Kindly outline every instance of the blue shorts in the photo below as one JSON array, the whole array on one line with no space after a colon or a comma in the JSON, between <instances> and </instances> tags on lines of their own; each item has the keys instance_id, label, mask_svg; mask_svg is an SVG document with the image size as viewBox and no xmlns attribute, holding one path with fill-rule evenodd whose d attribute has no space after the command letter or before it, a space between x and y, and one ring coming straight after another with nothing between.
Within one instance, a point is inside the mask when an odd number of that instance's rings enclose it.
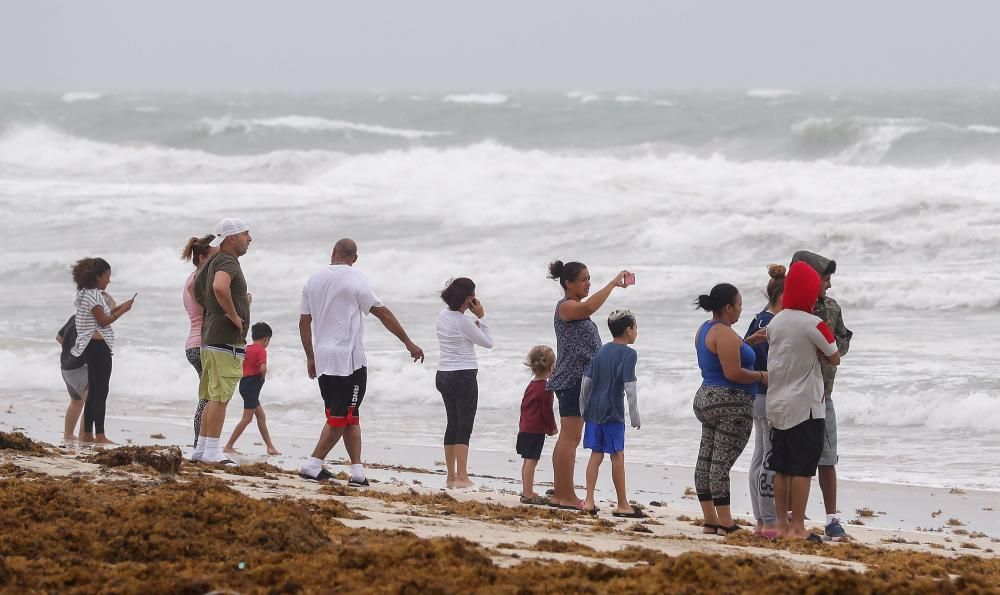
<instances>
[{"instance_id":1,"label":"blue shorts","mask_svg":"<svg viewBox=\"0 0 1000 595\"><path fill-rule=\"evenodd\" d=\"M612 422L600 424L590 422L586 422L584 428L583 444L585 449L590 449L596 452L600 452L612 454L624 451L625 423Z\"/></svg>"}]
</instances>

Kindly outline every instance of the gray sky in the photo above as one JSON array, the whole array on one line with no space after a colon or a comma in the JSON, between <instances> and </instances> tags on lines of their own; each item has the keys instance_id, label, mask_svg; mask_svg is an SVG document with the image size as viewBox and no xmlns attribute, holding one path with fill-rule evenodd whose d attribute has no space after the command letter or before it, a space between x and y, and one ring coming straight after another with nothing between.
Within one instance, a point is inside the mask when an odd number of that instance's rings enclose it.
<instances>
[{"instance_id":1,"label":"gray sky","mask_svg":"<svg viewBox=\"0 0 1000 595\"><path fill-rule=\"evenodd\" d=\"M761 0L615 1L567 0L275 0L268 2L253 0L0 0L0 88L11 90L200 90L299 91L336 90L633 90L770 87L820 89L997 87L1000 79L995 62L1000 53L1000 2L989 0Z\"/></svg>"}]
</instances>

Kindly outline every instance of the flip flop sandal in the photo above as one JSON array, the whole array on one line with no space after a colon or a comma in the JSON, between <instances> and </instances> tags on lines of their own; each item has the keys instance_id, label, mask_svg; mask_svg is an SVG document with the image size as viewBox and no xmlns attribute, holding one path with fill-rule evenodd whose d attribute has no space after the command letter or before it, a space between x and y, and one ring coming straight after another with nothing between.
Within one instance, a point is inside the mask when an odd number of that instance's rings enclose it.
<instances>
[{"instance_id":1,"label":"flip flop sandal","mask_svg":"<svg viewBox=\"0 0 1000 595\"><path fill-rule=\"evenodd\" d=\"M595 506L595 507L590 509L584 508L580 510L592 516L596 517L599 509Z\"/></svg>"},{"instance_id":2,"label":"flip flop sandal","mask_svg":"<svg viewBox=\"0 0 1000 595\"><path fill-rule=\"evenodd\" d=\"M728 527L724 526L719 526L716 528L720 531L724 532L725 535L729 535L743 530L738 524L734 524Z\"/></svg>"},{"instance_id":3,"label":"flip flop sandal","mask_svg":"<svg viewBox=\"0 0 1000 595\"><path fill-rule=\"evenodd\" d=\"M584 509L585 500L580 499L577 505L557 505L557 508L564 510L568 510L583 511Z\"/></svg>"},{"instance_id":4,"label":"flip flop sandal","mask_svg":"<svg viewBox=\"0 0 1000 595\"><path fill-rule=\"evenodd\" d=\"M643 511L639 509L633 508L633 513L625 513L617 511L613 511L613 516L619 518L634 518L638 519L643 518L649 518Z\"/></svg>"},{"instance_id":5,"label":"flip flop sandal","mask_svg":"<svg viewBox=\"0 0 1000 595\"><path fill-rule=\"evenodd\" d=\"M548 499L541 496L527 497L522 496L520 499L520 503L528 505L536 505L536 506L549 504Z\"/></svg>"}]
</instances>

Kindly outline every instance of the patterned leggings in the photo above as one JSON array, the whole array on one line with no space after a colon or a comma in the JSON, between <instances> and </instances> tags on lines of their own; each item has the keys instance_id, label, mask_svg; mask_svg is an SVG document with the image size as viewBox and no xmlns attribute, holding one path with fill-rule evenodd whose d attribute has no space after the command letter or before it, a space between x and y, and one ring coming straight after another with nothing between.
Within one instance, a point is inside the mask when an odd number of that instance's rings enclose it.
<instances>
[{"instance_id":1,"label":"patterned leggings","mask_svg":"<svg viewBox=\"0 0 1000 595\"><path fill-rule=\"evenodd\" d=\"M200 379L202 372L200 353L199 347L185 349L186 360L194 367ZM200 433L201 421L203 413L208 401L199 399L194 418L194 433L195 437L194 446L197 447L198 439Z\"/></svg>"},{"instance_id":2,"label":"patterned leggings","mask_svg":"<svg viewBox=\"0 0 1000 595\"><path fill-rule=\"evenodd\" d=\"M702 424L702 435L695 473L695 484L699 501L711 501L717 506L730 506L730 471L748 442L753 427L752 408L752 399L746 391L730 387L702 385L696 393L693 406L696 417Z\"/></svg>"}]
</instances>

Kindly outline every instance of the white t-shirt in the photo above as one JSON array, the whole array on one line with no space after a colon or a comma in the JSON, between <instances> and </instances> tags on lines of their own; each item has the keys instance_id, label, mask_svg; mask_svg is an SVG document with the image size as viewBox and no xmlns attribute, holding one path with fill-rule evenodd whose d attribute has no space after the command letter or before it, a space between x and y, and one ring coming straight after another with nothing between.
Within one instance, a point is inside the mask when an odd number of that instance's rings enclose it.
<instances>
[{"instance_id":1,"label":"white t-shirt","mask_svg":"<svg viewBox=\"0 0 1000 595\"><path fill-rule=\"evenodd\" d=\"M490 330L484 318L479 320L477 325L476 320L457 311L453 311L446 308L439 314L436 324L436 330L439 341L440 351L439 371L450 371L474 369L478 368L477 358L475 352L475 344L490 349L494 346Z\"/></svg>"},{"instance_id":2,"label":"white t-shirt","mask_svg":"<svg viewBox=\"0 0 1000 595\"><path fill-rule=\"evenodd\" d=\"M114 331L110 326L100 326L93 314L93 307L101 306L106 316L111 316L111 309L105 297L104 292L95 288L78 290L74 303L76 310L76 319L77 339L75 344L71 350L71 354L77 357L81 356L91 340L95 331L101 334L109 350L113 351L115 338Z\"/></svg>"},{"instance_id":3,"label":"white t-shirt","mask_svg":"<svg viewBox=\"0 0 1000 595\"><path fill-rule=\"evenodd\" d=\"M824 389L821 365L817 356L817 349L829 357L838 351L832 334L820 317L797 310L781 310L766 327L769 346L767 367L768 383L766 408L768 419L776 429L787 430L809 419L820 419L825 417Z\"/></svg>"},{"instance_id":4,"label":"white t-shirt","mask_svg":"<svg viewBox=\"0 0 1000 595\"><path fill-rule=\"evenodd\" d=\"M373 307L384 306L373 291L367 278L360 272L347 265L331 264L311 276L303 287L300 313L312 316L315 365L317 375L348 376L366 365L363 343L363 319Z\"/></svg>"}]
</instances>

